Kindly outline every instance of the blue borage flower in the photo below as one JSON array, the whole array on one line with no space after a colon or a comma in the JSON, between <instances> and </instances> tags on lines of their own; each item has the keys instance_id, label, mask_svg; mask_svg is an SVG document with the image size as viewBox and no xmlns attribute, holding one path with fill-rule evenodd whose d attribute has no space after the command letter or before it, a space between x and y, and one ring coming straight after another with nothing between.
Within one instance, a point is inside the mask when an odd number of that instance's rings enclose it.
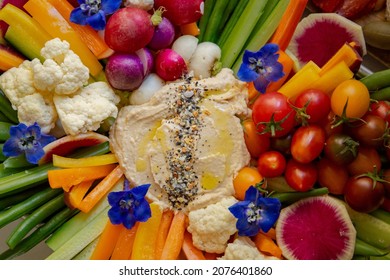
<instances>
[{"instance_id":1,"label":"blue borage flower","mask_svg":"<svg viewBox=\"0 0 390 280\"><path fill-rule=\"evenodd\" d=\"M108 201L111 207L108 213L109 218L112 224L123 224L127 229L131 229L137 221L144 222L148 220L151 216L151 211L150 206L145 197L146 194L151 184L146 184L135 187L130 190L129 181L125 178L124 185L124 191L112 192L108 194Z\"/></svg>"},{"instance_id":2,"label":"blue borage flower","mask_svg":"<svg viewBox=\"0 0 390 280\"><path fill-rule=\"evenodd\" d=\"M11 126L10 131L10 138L4 143L3 150L3 154L7 157L19 156L24 154L28 162L33 164L37 164L42 157L43 157L45 153L43 147L56 139L55 137L41 133L41 129L39 125L35 123L29 126L23 123L17 124L19 125Z\"/></svg>"},{"instance_id":3,"label":"blue borage flower","mask_svg":"<svg viewBox=\"0 0 390 280\"><path fill-rule=\"evenodd\" d=\"M277 198L264 197L256 187L250 186L246 192L244 200L237 203L228 208L230 211L237 219L236 227L240 236L254 236L261 230L265 232L268 232L278 219L281 208L281 203Z\"/></svg>"},{"instance_id":4,"label":"blue borage flower","mask_svg":"<svg viewBox=\"0 0 390 280\"><path fill-rule=\"evenodd\" d=\"M274 82L278 80L284 76L283 68L282 64L278 62L279 54L277 54L279 47L277 44L269 43L263 46L258 52L253 52L245 50L243 57L243 61L238 71L237 76L240 80L247 82L254 82L254 85L257 90L262 93L265 93L266 89L270 82Z\"/></svg>"},{"instance_id":5,"label":"blue borage flower","mask_svg":"<svg viewBox=\"0 0 390 280\"><path fill-rule=\"evenodd\" d=\"M106 25L106 16L112 14L121 7L122 1L120 0L78 0L79 6L72 11L70 15L70 21L80 25L89 25L96 30L104 30Z\"/></svg>"}]
</instances>

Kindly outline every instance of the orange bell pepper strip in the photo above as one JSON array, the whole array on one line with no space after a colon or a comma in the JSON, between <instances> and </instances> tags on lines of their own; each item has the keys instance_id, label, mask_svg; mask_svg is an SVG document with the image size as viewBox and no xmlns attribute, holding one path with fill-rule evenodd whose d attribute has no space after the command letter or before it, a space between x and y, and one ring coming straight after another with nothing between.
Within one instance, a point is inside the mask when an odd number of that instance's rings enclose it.
<instances>
[{"instance_id":1,"label":"orange bell pepper strip","mask_svg":"<svg viewBox=\"0 0 390 280\"><path fill-rule=\"evenodd\" d=\"M108 193L123 176L123 172L120 166L116 165L114 169L93 188L81 202L78 207L82 212L87 213Z\"/></svg>"},{"instance_id":2,"label":"orange bell pepper strip","mask_svg":"<svg viewBox=\"0 0 390 280\"><path fill-rule=\"evenodd\" d=\"M169 230L174 214L172 210L167 210L163 212L161 221L156 242L156 259L160 259L166 240Z\"/></svg>"},{"instance_id":3,"label":"orange bell pepper strip","mask_svg":"<svg viewBox=\"0 0 390 280\"><path fill-rule=\"evenodd\" d=\"M156 260L155 248L159 228L162 216L162 211L159 205L152 203L150 204L151 212L151 217L145 222L140 222L137 230L133 246L131 257L132 260Z\"/></svg>"},{"instance_id":4,"label":"orange bell pepper strip","mask_svg":"<svg viewBox=\"0 0 390 280\"><path fill-rule=\"evenodd\" d=\"M202 251L195 247L193 243L192 236L188 231L185 231L184 236L184 238L182 246L182 250L187 260L206 260L206 259Z\"/></svg>"},{"instance_id":5,"label":"orange bell pepper strip","mask_svg":"<svg viewBox=\"0 0 390 280\"><path fill-rule=\"evenodd\" d=\"M105 177L118 165L114 164L109 164L111 165L107 165L92 167L85 167L62 169L48 170L48 178L49 184L51 188L63 188L67 193L71 187L76 185L84 181L89 181L99 179Z\"/></svg>"},{"instance_id":6,"label":"orange bell pepper strip","mask_svg":"<svg viewBox=\"0 0 390 280\"><path fill-rule=\"evenodd\" d=\"M161 256L161 260L176 260L181 252L182 245L184 241L184 235L186 227L187 216L182 212L176 212L173 218L167 237Z\"/></svg>"},{"instance_id":7,"label":"orange bell pepper strip","mask_svg":"<svg viewBox=\"0 0 390 280\"><path fill-rule=\"evenodd\" d=\"M74 209L78 208L81 202L88 191L91 187L94 181L95 180L92 180L88 181L84 181L72 187L69 191L70 192L64 192L64 198L66 203L69 208Z\"/></svg>"},{"instance_id":8,"label":"orange bell pepper strip","mask_svg":"<svg viewBox=\"0 0 390 280\"><path fill-rule=\"evenodd\" d=\"M270 237L261 232L260 232L252 238L258 250L265 254L270 255L276 257L280 259L282 258L282 251L280 247L276 244L274 240Z\"/></svg>"},{"instance_id":9,"label":"orange bell pepper strip","mask_svg":"<svg viewBox=\"0 0 390 280\"><path fill-rule=\"evenodd\" d=\"M120 234L115 245L115 247L111 256L111 260L126 260L130 259L135 238L135 237L139 223L138 221L131 229L128 229L123 226L122 227Z\"/></svg>"},{"instance_id":10,"label":"orange bell pepper strip","mask_svg":"<svg viewBox=\"0 0 390 280\"><path fill-rule=\"evenodd\" d=\"M123 225L115 225L110 222L110 220L108 220L105 227L104 228L102 233L99 238L98 242L90 258L92 260L109 260L113 251L118 238L121 232L122 226Z\"/></svg>"},{"instance_id":11,"label":"orange bell pepper strip","mask_svg":"<svg viewBox=\"0 0 390 280\"><path fill-rule=\"evenodd\" d=\"M0 70L4 72L14 67L18 67L24 60L21 56L11 53L10 51L3 47L0 47Z\"/></svg>"}]
</instances>

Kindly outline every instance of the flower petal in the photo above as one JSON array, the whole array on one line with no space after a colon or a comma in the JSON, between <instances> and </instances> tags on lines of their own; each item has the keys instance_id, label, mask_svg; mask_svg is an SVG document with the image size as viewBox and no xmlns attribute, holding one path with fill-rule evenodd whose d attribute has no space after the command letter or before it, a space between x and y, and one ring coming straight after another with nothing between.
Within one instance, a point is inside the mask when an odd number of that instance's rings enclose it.
<instances>
[{"instance_id":1,"label":"flower petal","mask_svg":"<svg viewBox=\"0 0 390 280\"><path fill-rule=\"evenodd\" d=\"M144 199L143 199L138 206L134 208L134 216L137 221L141 221L144 222L148 220L151 216L151 211L149 203Z\"/></svg>"},{"instance_id":2,"label":"flower petal","mask_svg":"<svg viewBox=\"0 0 390 280\"><path fill-rule=\"evenodd\" d=\"M136 221L135 217L130 213L126 213L128 214L123 217L122 218L122 222L124 226L128 229L130 229L135 225Z\"/></svg>"},{"instance_id":3,"label":"flower petal","mask_svg":"<svg viewBox=\"0 0 390 280\"><path fill-rule=\"evenodd\" d=\"M246 82L250 82L256 80L259 76L259 74L250 67L249 64L245 63L242 63L237 73L237 77L242 81Z\"/></svg>"},{"instance_id":4,"label":"flower petal","mask_svg":"<svg viewBox=\"0 0 390 280\"><path fill-rule=\"evenodd\" d=\"M116 224L121 224L122 222L121 216L120 213L120 208L118 207L113 207L108 210L108 216L111 222L111 223Z\"/></svg>"},{"instance_id":5,"label":"flower petal","mask_svg":"<svg viewBox=\"0 0 390 280\"><path fill-rule=\"evenodd\" d=\"M69 18L71 22L81 25L85 25L87 24L87 20L88 16L82 11L80 7L76 7L78 8L73 9L70 15L70 18ZM81 4L83 3L78 2Z\"/></svg>"},{"instance_id":6,"label":"flower petal","mask_svg":"<svg viewBox=\"0 0 390 280\"><path fill-rule=\"evenodd\" d=\"M132 188L131 191L132 195L133 193L134 199L139 200L143 199L147 193L148 190L151 185L149 184L145 184Z\"/></svg>"},{"instance_id":7,"label":"flower petal","mask_svg":"<svg viewBox=\"0 0 390 280\"><path fill-rule=\"evenodd\" d=\"M253 186L250 186L247 190L245 194L245 201L250 201L255 202L261 194L260 193L258 189Z\"/></svg>"},{"instance_id":8,"label":"flower petal","mask_svg":"<svg viewBox=\"0 0 390 280\"><path fill-rule=\"evenodd\" d=\"M108 199L109 204L113 207L117 207L115 206L119 205L120 200L123 199L125 192L123 191L119 191L117 192L110 192L107 197Z\"/></svg>"},{"instance_id":9,"label":"flower petal","mask_svg":"<svg viewBox=\"0 0 390 280\"><path fill-rule=\"evenodd\" d=\"M19 144L19 139L15 137L11 137L4 143L3 148L3 154L7 157L17 156L23 154L25 150L21 150Z\"/></svg>"},{"instance_id":10,"label":"flower petal","mask_svg":"<svg viewBox=\"0 0 390 280\"><path fill-rule=\"evenodd\" d=\"M41 134L41 136L39 140L40 143L42 147L43 147L52 142L56 140L57 139L53 136L44 134Z\"/></svg>"},{"instance_id":11,"label":"flower petal","mask_svg":"<svg viewBox=\"0 0 390 280\"><path fill-rule=\"evenodd\" d=\"M245 220L246 218L246 210L250 201L249 201L243 200L245 201L240 201L234 204L228 208L229 210L233 215L235 217L238 219L244 218Z\"/></svg>"},{"instance_id":12,"label":"flower petal","mask_svg":"<svg viewBox=\"0 0 390 280\"><path fill-rule=\"evenodd\" d=\"M10 137L22 138L25 137L26 129L27 131L27 127L24 123L20 123L17 125L11 126L10 129L9 134L10 132Z\"/></svg>"},{"instance_id":13,"label":"flower petal","mask_svg":"<svg viewBox=\"0 0 390 280\"><path fill-rule=\"evenodd\" d=\"M101 10L99 10L99 12L86 18L86 23L96 30L104 30L106 25L106 18L105 13Z\"/></svg>"},{"instance_id":14,"label":"flower petal","mask_svg":"<svg viewBox=\"0 0 390 280\"><path fill-rule=\"evenodd\" d=\"M262 93L265 93L266 91L267 86L271 83L270 82L264 75L260 75L256 80L254 80L253 84L256 89L257 90Z\"/></svg>"},{"instance_id":15,"label":"flower petal","mask_svg":"<svg viewBox=\"0 0 390 280\"><path fill-rule=\"evenodd\" d=\"M40 144L38 143L40 145L34 145L34 147L25 150L26 160L31 163L34 164L38 164L39 160L45 155L45 153Z\"/></svg>"},{"instance_id":16,"label":"flower petal","mask_svg":"<svg viewBox=\"0 0 390 280\"><path fill-rule=\"evenodd\" d=\"M102 0L101 3L101 8L107 16L108 15L114 13L115 11L119 9L122 3L122 1L120 0Z\"/></svg>"},{"instance_id":17,"label":"flower petal","mask_svg":"<svg viewBox=\"0 0 390 280\"><path fill-rule=\"evenodd\" d=\"M39 139L41 136L41 130L39 125L35 122L34 124L27 127L26 130L26 136L30 137L34 137L34 139Z\"/></svg>"}]
</instances>

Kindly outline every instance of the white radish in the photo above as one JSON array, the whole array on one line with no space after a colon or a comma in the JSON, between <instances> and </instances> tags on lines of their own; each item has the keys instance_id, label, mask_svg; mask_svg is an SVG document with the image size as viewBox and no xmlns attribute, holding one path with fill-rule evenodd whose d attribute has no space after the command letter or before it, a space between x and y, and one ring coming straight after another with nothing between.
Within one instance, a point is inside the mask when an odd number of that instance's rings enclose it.
<instances>
[{"instance_id":1,"label":"white radish","mask_svg":"<svg viewBox=\"0 0 390 280\"><path fill-rule=\"evenodd\" d=\"M165 83L158 75L154 73L150 73L144 80L140 86L140 87L135 90L130 94L129 99L129 103L132 105L139 105L148 102L153 95L166 84Z\"/></svg>"},{"instance_id":2,"label":"white radish","mask_svg":"<svg viewBox=\"0 0 390 280\"><path fill-rule=\"evenodd\" d=\"M185 35L178 37L173 43L171 49L175 51L177 53L183 58L186 63L188 63L196 48L197 48L198 42L199 41L197 37L190 35Z\"/></svg>"},{"instance_id":3,"label":"white radish","mask_svg":"<svg viewBox=\"0 0 390 280\"><path fill-rule=\"evenodd\" d=\"M221 57L221 51L220 47L216 44L211 42L203 42L199 43L195 51L190 59L188 67L189 72L193 71L194 77L199 78L208 78L212 76L215 69L216 63L218 63Z\"/></svg>"}]
</instances>

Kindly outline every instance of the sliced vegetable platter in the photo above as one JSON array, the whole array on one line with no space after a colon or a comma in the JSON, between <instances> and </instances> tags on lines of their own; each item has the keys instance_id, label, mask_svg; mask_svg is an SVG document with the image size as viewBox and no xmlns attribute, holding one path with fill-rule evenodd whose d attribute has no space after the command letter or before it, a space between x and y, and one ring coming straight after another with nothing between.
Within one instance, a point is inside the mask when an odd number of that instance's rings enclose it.
<instances>
[{"instance_id":1,"label":"sliced vegetable platter","mask_svg":"<svg viewBox=\"0 0 390 280\"><path fill-rule=\"evenodd\" d=\"M375 54L387 51L389 35L378 35L366 26L372 22L363 20L375 14L374 25L389 25L389 8L384 1L360 1L353 10L348 1L199 0L193 1L165 0L124 1L116 0L0 0L0 138L2 151L0 155L0 259L176 259L199 260L248 259L341 259L388 260L390 256L390 69ZM156 156L156 140L164 148L165 131L171 122L181 129L173 145L181 157L167 157L173 175L156 191L152 182L137 181L144 169L145 158ZM192 143L204 137L199 130L201 118L213 118L213 114L224 117L213 119L216 138L220 137L225 144L208 151L209 165L203 173L197 173L197 159L191 151L203 150ZM133 126L119 128L127 111L139 110L137 122L143 122L142 113L152 118L166 113L158 107L172 92L180 94L180 99L168 102L165 109L176 112L171 119L155 122L147 132L131 130L140 126L130 119L125 121ZM144 156L122 153L134 141L140 141L136 150ZM133 157L137 171L133 179L126 163ZM211 198L196 205L198 192ZM120 143L121 129L130 131ZM209 143L223 143L204 135ZM222 122L222 118L233 118L231 123ZM229 134L236 125L239 130Z\"/></svg>"}]
</instances>

